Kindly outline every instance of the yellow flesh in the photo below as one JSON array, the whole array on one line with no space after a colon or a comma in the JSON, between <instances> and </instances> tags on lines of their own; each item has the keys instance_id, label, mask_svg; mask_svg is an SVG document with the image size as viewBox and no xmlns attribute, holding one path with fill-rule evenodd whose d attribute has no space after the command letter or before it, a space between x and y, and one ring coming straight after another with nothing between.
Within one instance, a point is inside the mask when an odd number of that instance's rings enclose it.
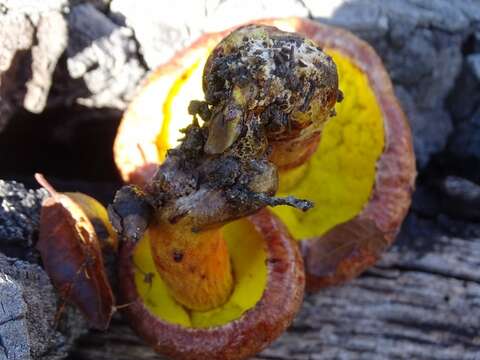
<instances>
[{"instance_id":1,"label":"yellow flesh","mask_svg":"<svg viewBox=\"0 0 480 360\"><path fill-rule=\"evenodd\" d=\"M305 166L303 171L296 170L281 175L281 187L278 195L292 195L314 201L315 208L305 213L284 205L272 209L285 223L296 239L309 239L323 234L338 224L348 221L359 213L370 197L375 178L376 164L384 148L384 129L382 113L375 96L369 85L367 76L363 73L347 58L336 51L326 49L326 52L334 58L339 74L339 88L344 92L344 100L336 106L337 116L328 121L324 128L318 149Z\"/></svg>"},{"instance_id":2,"label":"yellow flesh","mask_svg":"<svg viewBox=\"0 0 480 360\"><path fill-rule=\"evenodd\" d=\"M260 299L265 289L267 278L266 256L265 243L262 237L256 230L251 223L246 220L238 220L224 227L223 231L231 258L235 283L235 288L229 300L222 306L216 309L204 312L194 311L188 311L176 302L157 272L151 255L148 236L144 237L137 246L133 257L135 272L135 282L139 293L149 311L163 320L170 323L197 328L217 326L225 324L240 317L244 312L253 307Z\"/></svg>"},{"instance_id":3,"label":"yellow flesh","mask_svg":"<svg viewBox=\"0 0 480 360\"><path fill-rule=\"evenodd\" d=\"M340 81L339 86L346 98L336 106L337 115L325 125L319 147L310 160L299 168L281 174L279 195L287 194L315 201L315 208L305 213L284 206L273 209L297 239L307 239L321 235L338 224L349 220L359 213L370 197L375 178L375 165L384 148L384 130L382 114L367 78L349 59L337 51L326 49L337 65ZM265 250L261 238L250 225L238 221L227 226L225 233L234 268L236 284L231 299L221 308L206 312L188 312L173 299L156 272L146 239L142 240L136 251L134 259L141 269L136 271L135 279L138 290L151 312L168 322L193 327L206 327L224 324L236 318L255 305L262 295L266 283ZM192 64L172 88L164 106L164 122L157 141L160 159L164 159L166 150L176 146L182 135L179 131L192 121L187 111L189 102L194 99L202 99L201 78L206 56L202 60ZM145 273L154 273L153 284L145 282Z\"/></svg>"},{"instance_id":4,"label":"yellow flesh","mask_svg":"<svg viewBox=\"0 0 480 360\"><path fill-rule=\"evenodd\" d=\"M102 204L92 197L88 195L82 193L76 192L66 192L65 194L78 204L85 214L89 220L93 223L98 220L103 224L108 234L108 239L100 239L106 242L111 246L116 249L117 245L117 236L112 227L109 220L107 210Z\"/></svg>"},{"instance_id":5,"label":"yellow flesh","mask_svg":"<svg viewBox=\"0 0 480 360\"><path fill-rule=\"evenodd\" d=\"M163 107L163 111L164 119L161 132L157 138L157 145L159 153L159 159L161 163L165 158L167 150L176 147L183 136L180 130L188 126L192 120L192 116L188 114L188 106L190 101L195 99L199 100L204 98L203 91L201 86L202 82L202 75L207 56L204 59L196 61L185 71L181 77L172 87L168 95L165 103Z\"/></svg>"}]
</instances>

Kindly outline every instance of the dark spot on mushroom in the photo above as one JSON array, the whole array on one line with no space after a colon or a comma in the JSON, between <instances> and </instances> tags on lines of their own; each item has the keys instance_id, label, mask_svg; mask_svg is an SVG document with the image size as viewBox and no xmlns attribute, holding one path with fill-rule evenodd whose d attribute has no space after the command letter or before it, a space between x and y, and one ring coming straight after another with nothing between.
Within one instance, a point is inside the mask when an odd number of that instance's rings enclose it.
<instances>
[{"instance_id":1,"label":"dark spot on mushroom","mask_svg":"<svg viewBox=\"0 0 480 360\"><path fill-rule=\"evenodd\" d=\"M176 250L174 250L173 255L173 260L178 263L182 261L184 255L182 251Z\"/></svg>"},{"instance_id":2,"label":"dark spot on mushroom","mask_svg":"<svg viewBox=\"0 0 480 360\"><path fill-rule=\"evenodd\" d=\"M270 264L274 264L282 260L275 258L269 258L265 260L267 261L266 262Z\"/></svg>"},{"instance_id":3,"label":"dark spot on mushroom","mask_svg":"<svg viewBox=\"0 0 480 360\"><path fill-rule=\"evenodd\" d=\"M337 91L337 102L339 103L343 101L344 97L344 96L343 92L339 89Z\"/></svg>"},{"instance_id":4,"label":"dark spot on mushroom","mask_svg":"<svg viewBox=\"0 0 480 360\"><path fill-rule=\"evenodd\" d=\"M148 284L152 284L153 283L154 273L150 272L149 272L144 275L144 279L143 281Z\"/></svg>"}]
</instances>

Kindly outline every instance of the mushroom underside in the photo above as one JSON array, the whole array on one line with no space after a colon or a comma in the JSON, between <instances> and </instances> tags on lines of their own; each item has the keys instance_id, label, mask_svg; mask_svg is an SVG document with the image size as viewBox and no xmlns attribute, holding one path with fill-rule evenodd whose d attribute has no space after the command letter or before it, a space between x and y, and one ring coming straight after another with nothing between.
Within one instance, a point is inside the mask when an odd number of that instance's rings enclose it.
<instances>
[{"instance_id":1,"label":"mushroom underside","mask_svg":"<svg viewBox=\"0 0 480 360\"><path fill-rule=\"evenodd\" d=\"M264 291L267 281L267 257L265 240L254 227L252 223L245 219L241 219L227 225L222 229L227 245L232 264L233 275L235 284L233 291L228 301L220 307L207 311L198 311L188 310L175 301L174 297L170 294L167 286L158 273L152 257L148 233L143 238L136 247L133 258L135 277L135 284L140 297L150 312L164 321L186 327L197 328L205 328L222 325L239 318L244 312L253 307L260 299Z\"/></svg>"},{"instance_id":2,"label":"mushroom underside","mask_svg":"<svg viewBox=\"0 0 480 360\"><path fill-rule=\"evenodd\" d=\"M119 259L119 269L121 301L127 304L123 309L131 325L138 334L157 351L177 359L244 359L260 351L281 334L290 324L302 303L305 283L304 267L300 251L280 220L265 209L254 215L234 222L224 228L223 232L228 245L233 266L235 285L233 292L227 303L218 308L204 312L188 311L176 302L169 293L156 270L148 244L148 238L144 238L139 244L127 243L121 247Z\"/></svg>"},{"instance_id":3,"label":"mushroom underside","mask_svg":"<svg viewBox=\"0 0 480 360\"><path fill-rule=\"evenodd\" d=\"M292 235L301 242L308 277L307 285L316 284L311 289L348 280L372 265L393 240L408 209L415 176L415 165L410 132L406 119L395 97L391 83L381 61L370 46L347 31L304 20L291 19L265 21L286 31L297 31L313 39L336 63L339 75L339 87L344 95L343 101L336 105L336 115L325 124L318 146L309 160L298 167L280 172L280 195L286 194L312 200L316 206L305 213L283 205L272 210L287 226ZM200 81L206 59L215 45L226 33L208 35L153 74L125 116L116 143L116 162L126 181L143 184L156 166L163 161L167 149L175 146L182 133L178 131L189 123L188 105L191 100L204 98ZM135 127L139 136L127 139L126 134ZM157 99L163 99L161 107L152 101L154 93Z\"/></svg>"}]
</instances>

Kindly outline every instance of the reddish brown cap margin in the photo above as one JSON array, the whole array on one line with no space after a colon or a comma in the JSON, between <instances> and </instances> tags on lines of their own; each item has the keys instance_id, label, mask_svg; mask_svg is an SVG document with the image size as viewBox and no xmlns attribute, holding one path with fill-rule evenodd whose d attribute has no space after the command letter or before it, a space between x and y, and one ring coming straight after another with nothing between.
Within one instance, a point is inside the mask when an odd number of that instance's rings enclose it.
<instances>
[{"instance_id":1,"label":"reddish brown cap margin","mask_svg":"<svg viewBox=\"0 0 480 360\"><path fill-rule=\"evenodd\" d=\"M120 288L123 303L130 304L123 309L132 327L144 340L158 352L176 359L205 359L218 360L243 359L260 351L281 334L290 324L302 304L305 280L303 262L296 242L291 237L282 222L269 211L265 209L248 218L266 241L268 271L266 288L262 297L255 307L248 311L240 318L226 325L209 328L188 328L168 323L153 316L143 304L137 292L134 280L134 267L132 261L134 243L125 243L120 252L119 264Z\"/></svg>"},{"instance_id":2,"label":"reddish brown cap margin","mask_svg":"<svg viewBox=\"0 0 480 360\"><path fill-rule=\"evenodd\" d=\"M370 199L360 214L353 219L337 226L320 238L301 242L304 255L307 275L307 289L312 290L351 279L375 263L381 254L393 241L409 209L416 175L415 158L412 144L411 131L405 115L394 93L393 86L381 60L371 46L348 31L306 20L296 20L295 29L315 41L321 47L337 50L350 58L352 62L366 74L380 106L383 115L385 130L385 148L377 164L375 184ZM329 253L342 242L342 249L326 260L324 254Z\"/></svg>"}]
</instances>

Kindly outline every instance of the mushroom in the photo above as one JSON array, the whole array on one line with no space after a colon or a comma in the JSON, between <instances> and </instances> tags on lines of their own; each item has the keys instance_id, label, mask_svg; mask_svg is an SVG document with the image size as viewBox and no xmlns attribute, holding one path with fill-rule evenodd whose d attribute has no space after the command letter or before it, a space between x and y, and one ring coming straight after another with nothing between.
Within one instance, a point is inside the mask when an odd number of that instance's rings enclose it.
<instances>
[{"instance_id":1,"label":"mushroom","mask_svg":"<svg viewBox=\"0 0 480 360\"><path fill-rule=\"evenodd\" d=\"M235 221L223 227L222 234L228 248L235 285L227 301L221 305L207 311L190 310L177 301L158 272L152 257L148 232L138 244L127 242L120 253L119 262L119 283L122 303L129 304L122 309L131 327L151 346L158 352L174 359L244 359L260 351L285 331L295 316L303 300L305 278L302 258L297 246L280 221L265 209L253 216Z\"/></svg>"},{"instance_id":2,"label":"mushroom","mask_svg":"<svg viewBox=\"0 0 480 360\"><path fill-rule=\"evenodd\" d=\"M409 208L416 171L410 129L405 116L395 96L390 79L379 58L371 47L348 31L304 19L288 18L257 21L262 24L276 26L286 31L294 31L309 38L336 62L339 75L339 87L345 95L338 93L337 115L327 122L321 121L320 126L306 142L305 138L277 143L279 148L284 147L284 152L273 151L269 158L277 165L279 172L279 195L291 194L314 201L315 207L306 213L291 207L281 206L272 209L299 242L303 253L307 277L307 289L313 291L325 286L344 282L358 275L374 263L393 241ZM141 185L146 183L159 164L163 162L167 149L176 146L180 129L188 124L188 105L191 99L202 97L202 89L199 85L203 67L216 43L228 34L229 30L221 33L207 34L148 77L138 96L130 105L122 120L114 145L114 157L122 178L127 182Z\"/></svg>"},{"instance_id":3,"label":"mushroom","mask_svg":"<svg viewBox=\"0 0 480 360\"><path fill-rule=\"evenodd\" d=\"M275 197L278 187L278 169L290 168L298 161L291 153L292 149L310 148L318 142L323 125L333 113L333 108L339 96L336 65L315 43L297 34L284 32L270 26L250 25L238 29L227 36L214 48L205 65L203 75L204 100L193 100L188 105L188 117L194 120L181 131L184 136L178 146L162 154L162 162L154 174L148 163L134 176L139 185L128 185L119 190L109 210L110 220L122 239L119 263L119 283L122 302L128 304L124 309L133 328L159 352L179 359L242 359L258 352L284 331L291 322L302 301L304 285L304 269L299 248L281 222L265 207L284 205L307 211L313 203L291 196ZM169 133L176 122L176 105L167 102L163 107L170 118L162 125ZM175 83L167 96L174 102L178 89ZM137 149L145 160L149 155L140 143ZM189 74L193 71L187 67L182 73Z\"/></svg>"}]
</instances>

